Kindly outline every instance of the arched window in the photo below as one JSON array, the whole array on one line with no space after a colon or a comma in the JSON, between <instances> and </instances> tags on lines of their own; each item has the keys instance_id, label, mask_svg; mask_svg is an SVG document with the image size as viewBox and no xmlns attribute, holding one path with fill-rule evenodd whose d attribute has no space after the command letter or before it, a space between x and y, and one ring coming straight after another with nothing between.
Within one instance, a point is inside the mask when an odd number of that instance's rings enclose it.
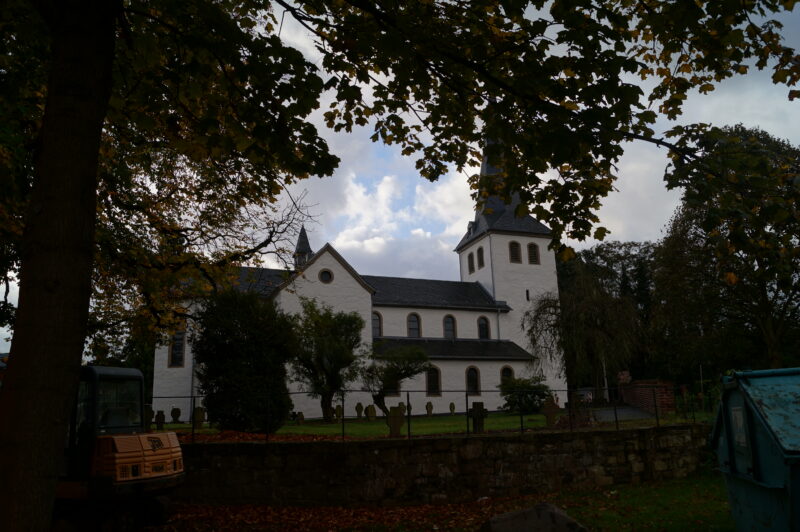
<instances>
[{"instance_id":1,"label":"arched window","mask_svg":"<svg viewBox=\"0 0 800 532\"><path fill-rule=\"evenodd\" d=\"M407 336L411 338L421 338L421 321L419 316L415 313L410 313L407 318Z\"/></svg>"},{"instance_id":2,"label":"arched window","mask_svg":"<svg viewBox=\"0 0 800 532\"><path fill-rule=\"evenodd\" d=\"M466 371L466 386L468 395L480 395L481 391L480 386L480 378L479 373L477 368L473 367L469 367Z\"/></svg>"},{"instance_id":3,"label":"arched window","mask_svg":"<svg viewBox=\"0 0 800 532\"><path fill-rule=\"evenodd\" d=\"M522 263L521 256L521 248L518 242L513 241L509 243L509 261L512 263Z\"/></svg>"},{"instance_id":4,"label":"arched window","mask_svg":"<svg viewBox=\"0 0 800 532\"><path fill-rule=\"evenodd\" d=\"M479 247L477 251L477 265L478 269L480 269L484 267L484 252L482 247Z\"/></svg>"},{"instance_id":5,"label":"arched window","mask_svg":"<svg viewBox=\"0 0 800 532\"><path fill-rule=\"evenodd\" d=\"M381 337L383 336L382 329L382 319L381 315L377 312L372 312L372 334L373 338Z\"/></svg>"},{"instance_id":6,"label":"arched window","mask_svg":"<svg viewBox=\"0 0 800 532\"><path fill-rule=\"evenodd\" d=\"M474 256L473 253L469 253L467 258L468 264L468 271L470 274L475 272Z\"/></svg>"},{"instance_id":7,"label":"arched window","mask_svg":"<svg viewBox=\"0 0 800 532\"><path fill-rule=\"evenodd\" d=\"M439 369L433 366L427 370L426 375L426 396L441 396L441 374Z\"/></svg>"},{"instance_id":8,"label":"arched window","mask_svg":"<svg viewBox=\"0 0 800 532\"><path fill-rule=\"evenodd\" d=\"M168 367L183 367L185 358L185 348L186 330L181 330L175 332L172 336L170 341L168 357Z\"/></svg>"},{"instance_id":9,"label":"arched window","mask_svg":"<svg viewBox=\"0 0 800 532\"><path fill-rule=\"evenodd\" d=\"M531 243L527 245L528 253L528 264L540 264L539 246L535 243Z\"/></svg>"},{"instance_id":10,"label":"arched window","mask_svg":"<svg viewBox=\"0 0 800 532\"><path fill-rule=\"evenodd\" d=\"M443 320L443 328L444 338L449 339L456 339L456 322L454 317L450 315L446 315Z\"/></svg>"},{"instance_id":11,"label":"arched window","mask_svg":"<svg viewBox=\"0 0 800 532\"><path fill-rule=\"evenodd\" d=\"M490 334L489 321L486 317L480 316L477 321L478 329L478 335L479 339L490 339Z\"/></svg>"},{"instance_id":12,"label":"arched window","mask_svg":"<svg viewBox=\"0 0 800 532\"><path fill-rule=\"evenodd\" d=\"M501 373L500 377L501 379L501 383L503 383L509 380L514 378L514 372L512 368L508 366L506 366L501 369Z\"/></svg>"}]
</instances>

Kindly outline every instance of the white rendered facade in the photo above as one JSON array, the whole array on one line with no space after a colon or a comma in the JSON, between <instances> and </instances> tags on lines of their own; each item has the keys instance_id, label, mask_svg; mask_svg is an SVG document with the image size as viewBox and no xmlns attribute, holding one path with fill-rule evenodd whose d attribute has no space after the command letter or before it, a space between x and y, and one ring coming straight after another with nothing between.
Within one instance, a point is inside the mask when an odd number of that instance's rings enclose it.
<instances>
[{"instance_id":1,"label":"white rendered facade","mask_svg":"<svg viewBox=\"0 0 800 532\"><path fill-rule=\"evenodd\" d=\"M387 406L410 402L414 414L424 413L426 404L430 401L434 413L447 413L452 402L457 412L464 412L465 405L481 400L489 410L497 410L503 403L498 390L503 371L516 377L542 374L563 405L566 387L561 364L536 364L534 358L525 352L528 342L521 325L523 315L538 293L557 291L555 256L547 248L549 240L545 235L517 232L494 231L489 229L475 238L464 238L458 249L462 282L447 282L361 276L328 244L311 257L299 271L270 294L282 310L289 313L300 313L300 297L310 298L341 311L358 313L365 322L362 338L363 348L370 349L374 341L400 343L416 340L409 339L408 316L415 313L419 320L420 339L429 353L431 363L439 372L439 390L429 388L428 375L422 374L402 383L399 395L387 398ZM181 408L181 418L188 419L191 403L189 396L197 394L196 383L192 376L191 344L186 341L183 366L170 367L170 346L160 346L155 353L153 410L164 410L168 420L171 407ZM303 394L293 393L294 410L303 413L307 419L321 417L319 400ZM373 402L367 392L347 393L344 401L345 415L354 417L357 403L366 406ZM467 371L476 371L479 377L479 393L467 394ZM518 243L522 251L520 263L509 261L509 245L512 241ZM444 321L447 315L455 322L455 341L446 339ZM529 243L538 245L538 261L531 264L526 250ZM373 316L376 312L381 317L380 335L373 339ZM436 288L457 295L453 300L435 297ZM290 381L290 393L303 390L300 383ZM478 320L484 320L484 335L488 323L488 338L482 338ZM471 253L475 262L473 271L469 271L468 258ZM478 248L483 250L483 267L477 261ZM349 386L355 391L361 388L357 382ZM412 300L415 289L420 299Z\"/></svg>"}]
</instances>

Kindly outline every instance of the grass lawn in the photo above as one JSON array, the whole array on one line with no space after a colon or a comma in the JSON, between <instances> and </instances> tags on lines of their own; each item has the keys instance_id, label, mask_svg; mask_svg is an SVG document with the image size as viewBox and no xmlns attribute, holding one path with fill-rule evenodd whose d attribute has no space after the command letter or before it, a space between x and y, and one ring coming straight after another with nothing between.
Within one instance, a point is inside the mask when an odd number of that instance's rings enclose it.
<instances>
[{"instance_id":1,"label":"grass lawn","mask_svg":"<svg viewBox=\"0 0 800 532\"><path fill-rule=\"evenodd\" d=\"M411 436L420 436L438 434L466 434L466 418L464 414L411 417ZM326 423L321 420L309 420L301 424L289 421L278 431L278 435L290 435L336 437L342 434L342 422ZM372 422L348 418L345 421L345 435L349 437L362 438L379 438L388 436L388 428L382 417ZM491 412L485 420L485 430L490 431L518 431L520 427L520 419L519 415L500 412ZM619 429L630 429L656 426L655 418L646 419L619 421ZM543 429L546 425L544 415L524 415L523 422L525 429ZM675 413L660 417L660 424L665 425L688 422L684 417ZM186 433L191 433L191 424L165 424L165 430ZM610 430L615 429L615 423L611 421L592 426L591 428ZM219 433L218 429L207 426L196 431L198 435ZM698 414L696 418L697 422L711 421L712 414ZM407 434L407 421L404 421L401 433L404 438ZM564 425L561 430L569 430L569 425Z\"/></svg>"},{"instance_id":2,"label":"grass lawn","mask_svg":"<svg viewBox=\"0 0 800 532\"><path fill-rule=\"evenodd\" d=\"M703 471L685 479L643 483L637 486L623 485L600 490L564 492L547 501L562 508L572 517L593 530L653 530L686 531L696 530L721 531L735 531L735 524L730 513L723 476L715 471Z\"/></svg>"},{"instance_id":3,"label":"grass lawn","mask_svg":"<svg viewBox=\"0 0 800 532\"><path fill-rule=\"evenodd\" d=\"M466 416L462 415L422 416L411 416L411 436L451 433L466 433ZM279 430L278 434L326 435L331 436L341 435L342 429L341 423L330 423L314 420L299 424L290 421ZM373 421L350 419L345 419L345 435L355 437L383 437L388 435L388 427L382 417ZM520 416L511 414L492 412L485 420L485 429L489 431L500 430L504 431L519 430L520 426ZM526 429L545 426L545 417L540 415L527 415L522 418ZM407 435L407 421L405 421L402 430L403 437Z\"/></svg>"}]
</instances>

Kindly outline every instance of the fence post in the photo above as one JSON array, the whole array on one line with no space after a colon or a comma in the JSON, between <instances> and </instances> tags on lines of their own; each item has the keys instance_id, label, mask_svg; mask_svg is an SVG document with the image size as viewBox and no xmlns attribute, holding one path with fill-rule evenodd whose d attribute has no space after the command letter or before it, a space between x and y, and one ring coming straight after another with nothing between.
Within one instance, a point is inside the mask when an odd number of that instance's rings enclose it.
<instances>
[{"instance_id":1,"label":"fence post","mask_svg":"<svg viewBox=\"0 0 800 532\"><path fill-rule=\"evenodd\" d=\"M195 398L193 391L192 393L190 403L191 406L190 409L189 417L191 425L191 439L192 443L195 443L195 425L194 420Z\"/></svg>"},{"instance_id":2,"label":"fence post","mask_svg":"<svg viewBox=\"0 0 800 532\"><path fill-rule=\"evenodd\" d=\"M465 405L466 427L466 433L468 437L470 433L469 420L469 393L467 390L465 393Z\"/></svg>"},{"instance_id":3,"label":"fence post","mask_svg":"<svg viewBox=\"0 0 800 532\"><path fill-rule=\"evenodd\" d=\"M266 403L266 407L265 418L266 422L265 431L265 443L269 443L269 438L270 416L270 396L267 392Z\"/></svg>"},{"instance_id":4,"label":"fence post","mask_svg":"<svg viewBox=\"0 0 800 532\"><path fill-rule=\"evenodd\" d=\"M345 395L346 391L342 390L341 401L342 410L341 423L341 436L344 441L345 437Z\"/></svg>"},{"instance_id":5,"label":"fence post","mask_svg":"<svg viewBox=\"0 0 800 532\"><path fill-rule=\"evenodd\" d=\"M407 391L407 400L406 402L407 406L406 410L407 416L407 435L409 440L411 440L411 412L410 393L411 392Z\"/></svg>"},{"instance_id":6,"label":"fence post","mask_svg":"<svg viewBox=\"0 0 800 532\"><path fill-rule=\"evenodd\" d=\"M572 433L573 429L573 405L574 395L570 397L569 389L567 392L567 396L568 402L567 400L568 410L568 417L570 426L570 430Z\"/></svg>"},{"instance_id":7,"label":"fence post","mask_svg":"<svg viewBox=\"0 0 800 532\"><path fill-rule=\"evenodd\" d=\"M616 430L619 431L619 425L618 414L617 405L617 401L616 398L613 402L614 414Z\"/></svg>"},{"instance_id":8,"label":"fence post","mask_svg":"<svg viewBox=\"0 0 800 532\"><path fill-rule=\"evenodd\" d=\"M522 435L524 432L524 420L523 411L520 398L518 396L516 403L519 410L520 418L520 434Z\"/></svg>"},{"instance_id":9,"label":"fence post","mask_svg":"<svg viewBox=\"0 0 800 532\"><path fill-rule=\"evenodd\" d=\"M656 389L655 387L651 387L653 402L654 409L656 420L657 427L661 426L660 425L659 415L658 410L658 405L656 395Z\"/></svg>"},{"instance_id":10,"label":"fence post","mask_svg":"<svg viewBox=\"0 0 800 532\"><path fill-rule=\"evenodd\" d=\"M690 393L689 396L690 405L692 417L692 422L696 424L696 419L694 403L694 394Z\"/></svg>"}]
</instances>

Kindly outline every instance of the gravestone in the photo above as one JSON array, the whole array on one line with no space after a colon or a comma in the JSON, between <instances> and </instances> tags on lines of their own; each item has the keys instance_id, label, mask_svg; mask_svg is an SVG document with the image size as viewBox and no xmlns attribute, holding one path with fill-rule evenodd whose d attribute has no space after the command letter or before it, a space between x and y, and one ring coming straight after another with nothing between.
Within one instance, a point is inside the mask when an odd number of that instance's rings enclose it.
<instances>
[{"instance_id":1,"label":"gravestone","mask_svg":"<svg viewBox=\"0 0 800 532\"><path fill-rule=\"evenodd\" d=\"M361 402L357 403L355 408L358 420L362 419L364 408Z\"/></svg>"},{"instance_id":2,"label":"gravestone","mask_svg":"<svg viewBox=\"0 0 800 532\"><path fill-rule=\"evenodd\" d=\"M375 405L371 405L366 406L365 413L368 421L375 421L376 417L376 410Z\"/></svg>"},{"instance_id":3,"label":"gravestone","mask_svg":"<svg viewBox=\"0 0 800 532\"><path fill-rule=\"evenodd\" d=\"M338 420L342 420L343 416L343 408L341 404L335 406L335 419Z\"/></svg>"},{"instance_id":4,"label":"gravestone","mask_svg":"<svg viewBox=\"0 0 800 532\"><path fill-rule=\"evenodd\" d=\"M469 412L469 415L473 423L473 433L478 434L484 433L484 421L488 414L488 411L484 407L484 402L474 402Z\"/></svg>"},{"instance_id":5,"label":"gravestone","mask_svg":"<svg viewBox=\"0 0 800 532\"><path fill-rule=\"evenodd\" d=\"M194 431L202 428L205 418L205 412L203 407L197 406L194 410L192 420Z\"/></svg>"},{"instance_id":6,"label":"gravestone","mask_svg":"<svg viewBox=\"0 0 800 532\"><path fill-rule=\"evenodd\" d=\"M296 416L296 420L297 424L302 425L304 422L304 416L303 412L297 412Z\"/></svg>"},{"instance_id":7,"label":"gravestone","mask_svg":"<svg viewBox=\"0 0 800 532\"><path fill-rule=\"evenodd\" d=\"M180 408L174 407L171 410L171 415L172 421L170 421L174 424L176 424L180 423L180 418L181 412Z\"/></svg>"},{"instance_id":8,"label":"gravestone","mask_svg":"<svg viewBox=\"0 0 800 532\"><path fill-rule=\"evenodd\" d=\"M329 419L331 419L335 422L336 421L335 414L335 410L332 408L329 408L325 409L325 417Z\"/></svg>"},{"instance_id":9,"label":"gravestone","mask_svg":"<svg viewBox=\"0 0 800 532\"><path fill-rule=\"evenodd\" d=\"M557 418L561 411L559 407L556 404L552 396L548 396L545 401L543 406L541 412L546 418L546 427L552 427L555 425Z\"/></svg>"},{"instance_id":10,"label":"gravestone","mask_svg":"<svg viewBox=\"0 0 800 532\"><path fill-rule=\"evenodd\" d=\"M151 405L145 405L145 423L146 431L150 432L154 416L154 412Z\"/></svg>"},{"instance_id":11,"label":"gravestone","mask_svg":"<svg viewBox=\"0 0 800 532\"><path fill-rule=\"evenodd\" d=\"M401 408L398 406L396 407L391 407L389 412L388 423L390 432L388 437L395 438L401 437L401 430L403 425L404 419L404 414Z\"/></svg>"},{"instance_id":12,"label":"gravestone","mask_svg":"<svg viewBox=\"0 0 800 532\"><path fill-rule=\"evenodd\" d=\"M428 417L432 416L433 410L433 406L431 402L427 402L425 407L426 409L426 414Z\"/></svg>"},{"instance_id":13,"label":"gravestone","mask_svg":"<svg viewBox=\"0 0 800 532\"><path fill-rule=\"evenodd\" d=\"M454 415L455 413L455 406L454 402L451 402L449 405L449 410L451 415Z\"/></svg>"},{"instance_id":14,"label":"gravestone","mask_svg":"<svg viewBox=\"0 0 800 532\"><path fill-rule=\"evenodd\" d=\"M164 429L165 419L165 415L163 410L158 410L155 417L156 426L156 430L159 431L163 431Z\"/></svg>"}]
</instances>

